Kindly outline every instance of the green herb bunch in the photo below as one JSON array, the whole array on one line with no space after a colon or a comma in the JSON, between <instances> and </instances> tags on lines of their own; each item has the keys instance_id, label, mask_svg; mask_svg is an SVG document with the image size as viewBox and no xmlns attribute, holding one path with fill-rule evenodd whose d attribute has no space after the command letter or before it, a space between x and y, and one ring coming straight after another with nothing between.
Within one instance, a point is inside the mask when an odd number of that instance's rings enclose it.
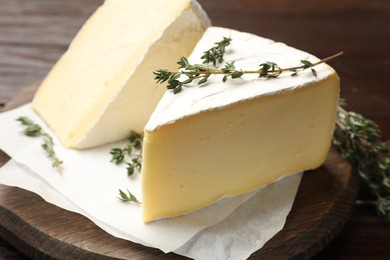
<instances>
[{"instance_id":1,"label":"green herb bunch","mask_svg":"<svg viewBox=\"0 0 390 260\"><path fill-rule=\"evenodd\" d=\"M339 105L338 110L338 116L334 135L333 144L341 153L345 159L349 161L361 179L370 189L377 199L376 206L377 211L380 215L390 219L390 141L385 142L381 140L381 133L377 124L357 113L347 111ZM340 105L345 105L343 99Z\"/></svg>"},{"instance_id":2,"label":"green herb bunch","mask_svg":"<svg viewBox=\"0 0 390 260\"><path fill-rule=\"evenodd\" d=\"M37 137L39 136L43 138L43 140L42 149L45 151L52 162L52 166L55 168L62 174L62 168L63 161L58 158L55 152L54 147L54 143L52 138L49 134L42 130L41 126L40 126L27 117L20 117L16 120L20 122L26 127L23 131L25 135L32 137Z\"/></svg>"}]
</instances>

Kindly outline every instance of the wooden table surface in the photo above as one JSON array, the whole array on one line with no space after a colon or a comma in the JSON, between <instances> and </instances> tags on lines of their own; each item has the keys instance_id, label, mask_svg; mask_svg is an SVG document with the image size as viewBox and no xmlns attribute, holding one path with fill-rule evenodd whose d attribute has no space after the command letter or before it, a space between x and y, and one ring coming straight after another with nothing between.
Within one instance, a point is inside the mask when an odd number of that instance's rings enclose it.
<instances>
[{"instance_id":1,"label":"wooden table surface","mask_svg":"<svg viewBox=\"0 0 390 260\"><path fill-rule=\"evenodd\" d=\"M347 100L349 110L358 112L374 120L380 126L384 140L390 138L390 1L384 0L313 0L309 1L297 0L199 0L209 15L214 25L227 27L249 32L279 41L322 57L344 50L345 55L331 63L340 76L342 85L341 96ZM0 0L0 108L26 87L41 80L66 48L73 37L85 20L104 0L67 1L61 0ZM390 259L390 222L376 216L375 210L370 203L371 197L363 185L355 207L350 219L342 231L328 247L317 255L314 259ZM25 257L0 237L0 259L24 259Z\"/></svg>"}]
</instances>

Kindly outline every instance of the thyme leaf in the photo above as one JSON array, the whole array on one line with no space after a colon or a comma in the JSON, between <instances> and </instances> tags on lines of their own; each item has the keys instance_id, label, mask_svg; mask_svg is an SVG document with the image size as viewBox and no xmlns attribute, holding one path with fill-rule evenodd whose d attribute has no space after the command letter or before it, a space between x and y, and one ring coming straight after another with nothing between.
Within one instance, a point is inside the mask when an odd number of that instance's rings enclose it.
<instances>
[{"instance_id":1,"label":"thyme leaf","mask_svg":"<svg viewBox=\"0 0 390 260\"><path fill-rule=\"evenodd\" d=\"M222 37L224 38L220 41L215 43L215 46L204 52L204 55L200 58L202 59L204 64L213 63L214 67L215 66L218 61L219 63L223 61L224 54L225 50L226 47L230 45L232 39L227 37Z\"/></svg>"},{"instance_id":2,"label":"thyme leaf","mask_svg":"<svg viewBox=\"0 0 390 260\"><path fill-rule=\"evenodd\" d=\"M121 148L112 148L109 153L111 154L111 162L113 162L116 164L120 164L125 161L126 156L135 156L131 161L133 161L131 163L127 163L128 165L128 171L129 175L133 174L135 168L136 169L141 170L141 155L142 143L143 135L138 133L134 131L131 131L128 140L129 143L125 146ZM133 153L133 151L137 151L139 152L135 155ZM129 167L134 169L129 171Z\"/></svg>"},{"instance_id":3,"label":"thyme leaf","mask_svg":"<svg viewBox=\"0 0 390 260\"><path fill-rule=\"evenodd\" d=\"M127 189L127 193L123 191L120 188L119 190L119 195L118 199L122 201L123 202L132 202L137 204L141 204L141 202L128 190Z\"/></svg>"},{"instance_id":4,"label":"thyme leaf","mask_svg":"<svg viewBox=\"0 0 390 260\"><path fill-rule=\"evenodd\" d=\"M133 175L136 169L139 173L141 171L142 165L141 158L138 156L133 158L132 159L130 163L127 162L127 175L129 176Z\"/></svg>"}]
</instances>

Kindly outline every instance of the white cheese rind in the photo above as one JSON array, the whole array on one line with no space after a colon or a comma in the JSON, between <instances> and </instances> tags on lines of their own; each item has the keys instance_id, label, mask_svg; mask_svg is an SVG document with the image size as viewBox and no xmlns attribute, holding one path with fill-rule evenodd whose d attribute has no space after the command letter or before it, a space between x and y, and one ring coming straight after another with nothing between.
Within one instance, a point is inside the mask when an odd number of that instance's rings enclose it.
<instances>
[{"instance_id":1,"label":"white cheese rind","mask_svg":"<svg viewBox=\"0 0 390 260\"><path fill-rule=\"evenodd\" d=\"M153 80L152 71L162 67L176 68L175 60L190 53L210 22L205 13L195 1L187 0L172 1L166 0L128 1L108 0L91 16L72 42L68 50L57 63L42 83L33 101L33 107L54 131L64 145L70 148L89 148L126 138L131 130L142 131L151 114L164 92L163 88L157 86Z\"/></svg>"},{"instance_id":2,"label":"white cheese rind","mask_svg":"<svg viewBox=\"0 0 390 260\"><path fill-rule=\"evenodd\" d=\"M300 73L298 77L290 77L291 73L284 73L275 80L259 79L257 74L252 74L244 75L239 79L229 80L225 83L221 84L222 80L222 76L211 76L208 81L204 86L199 88L196 83L191 84L177 95L172 95L171 91L166 92L146 125L145 130L149 132L153 131L162 125L168 124L182 118L203 112L208 110L219 109L232 104L246 100L266 95L271 95L281 91L287 91L320 81L336 72L326 64L321 64L315 67L318 77L314 77L310 70ZM320 59L308 53L289 46L283 43L277 42L248 33L245 33L230 29L217 27L210 27L206 31L189 58L190 63L197 64L201 64L202 60L200 58L205 50L207 50L224 37L231 37L233 40L227 49L224 61L227 62L235 61L236 69L253 70L259 69L259 64L269 61L277 63L280 67L285 68L300 65L300 60L306 59L314 63Z\"/></svg>"},{"instance_id":3,"label":"white cheese rind","mask_svg":"<svg viewBox=\"0 0 390 260\"><path fill-rule=\"evenodd\" d=\"M323 163L330 148L333 132L339 93L339 79L334 70L326 65L320 65L315 68L317 72L317 78L309 71L301 73L296 77L291 77L289 72L275 79L261 79L251 76L247 76L224 83L217 76L209 78L209 82L201 88L195 84L175 95L170 91L166 92L146 126L143 150L143 159L142 182L143 217L145 221L152 221L160 218L180 216L206 206L226 196L231 196L247 192L272 182L284 176L319 167ZM209 28L189 59L193 63L200 63L198 57L224 35L232 38L232 44L227 49L225 61L236 61L237 68L252 69L266 61L274 61L283 68L298 65L300 60L307 59L313 62L319 60L306 53L272 41L248 34L221 28Z\"/></svg>"}]
</instances>

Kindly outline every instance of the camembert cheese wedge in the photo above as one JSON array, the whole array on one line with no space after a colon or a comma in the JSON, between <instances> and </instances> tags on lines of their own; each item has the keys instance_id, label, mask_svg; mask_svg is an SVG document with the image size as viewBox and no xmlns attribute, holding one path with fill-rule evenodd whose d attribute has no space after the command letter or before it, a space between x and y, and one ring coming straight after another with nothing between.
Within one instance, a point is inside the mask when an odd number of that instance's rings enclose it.
<instances>
[{"instance_id":1,"label":"camembert cheese wedge","mask_svg":"<svg viewBox=\"0 0 390 260\"><path fill-rule=\"evenodd\" d=\"M67 52L63 55L43 81L33 101L32 107L48 124L54 131L64 145L69 148L90 148L126 138L131 130L141 132L164 92L164 88L157 86L153 80L153 71L162 67L175 69L177 60L182 56L188 56L210 22L206 15L197 2L190 0L106 0L85 24L72 42Z\"/></svg>"},{"instance_id":2,"label":"camembert cheese wedge","mask_svg":"<svg viewBox=\"0 0 390 260\"><path fill-rule=\"evenodd\" d=\"M294 77L287 72L274 79L259 78L255 75L245 75L240 78L222 83L221 77L211 76L205 86L199 88L196 83L175 95L170 90L166 92L146 125L144 142L142 179L143 205L143 217L145 221L151 221L161 218L178 216L206 206L226 196L231 196L249 191L270 183L284 176L319 167L324 161L331 145L339 93L339 79L334 70L325 63L315 67L318 76L313 75L309 69ZM233 38L231 44L226 50L225 61L235 61L236 68L256 70L261 63L273 61L283 68L296 66L304 59L314 62L319 61L316 57L283 44L249 34L227 29L211 27L206 32L189 58L190 63L200 64L202 54L225 36Z\"/></svg>"}]
</instances>

